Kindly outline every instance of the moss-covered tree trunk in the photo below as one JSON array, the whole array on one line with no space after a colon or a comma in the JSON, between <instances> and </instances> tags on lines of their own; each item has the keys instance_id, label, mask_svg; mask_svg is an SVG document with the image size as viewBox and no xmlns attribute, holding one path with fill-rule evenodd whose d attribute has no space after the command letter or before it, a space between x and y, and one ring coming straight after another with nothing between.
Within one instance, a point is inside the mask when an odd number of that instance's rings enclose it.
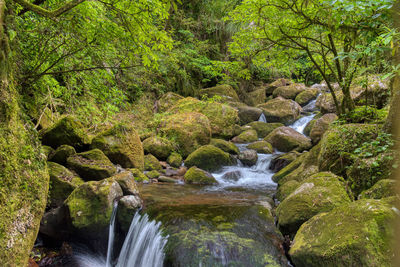
<instances>
[{"instance_id":1,"label":"moss-covered tree trunk","mask_svg":"<svg viewBox=\"0 0 400 267\"><path fill-rule=\"evenodd\" d=\"M19 97L13 77L14 72L7 30L12 25L6 25L10 17L6 16L12 11L6 6L11 3L0 0L0 119L0 260L1 266L27 266L28 258L37 234L46 203L49 181L46 165L37 136L30 125L23 118L19 105Z\"/></svg>"}]
</instances>

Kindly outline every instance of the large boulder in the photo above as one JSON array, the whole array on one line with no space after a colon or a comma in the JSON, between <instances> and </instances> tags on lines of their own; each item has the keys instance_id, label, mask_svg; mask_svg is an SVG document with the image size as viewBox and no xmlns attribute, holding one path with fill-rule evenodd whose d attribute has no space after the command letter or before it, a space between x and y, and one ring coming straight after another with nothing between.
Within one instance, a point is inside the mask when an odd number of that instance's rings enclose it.
<instances>
[{"instance_id":1,"label":"large boulder","mask_svg":"<svg viewBox=\"0 0 400 267\"><path fill-rule=\"evenodd\" d=\"M48 206L53 207L57 207L62 205L64 201L71 193L76 187L83 183L82 179L73 174L70 170L59 164L52 162L48 162L47 164L49 172L50 178L50 186L49 193Z\"/></svg>"},{"instance_id":2,"label":"large boulder","mask_svg":"<svg viewBox=\"0 0 400 267\"><path fill-rule=\"evenodd\" d=\"M256 164L258 159L257 151L251 149L240 152L238 158L244 165L248 166L252 166Z\"/></svg>"},{"instance_id":3,"label":"large boulder","mask_svg":"<svg viewBox=\"0 0 400 267\"><path fill-rule=\"evenodd\" d=\"M292 84L293 82L287 79L281 78L282 79L277 79L277 80L269 84L266 88L266 94L268 95L272 95L276 88L277 89L279 87L288 86Z\"/></svg>"},{"instance_id":4,"label":"large boulder","mask_svg":"<svg viewBox=\"0 0 400 267\"><path fill-rule=\"evenodd\" d=\"M114 201L118 198L123 196L123 192L119 184L112 178L99 181L92 181L82 184L72 192L65 202L68 209L72 224L76 230L77 230L86 237L95 237L104 232L109 226Z\"/></svg>"},{"instance_id":5,"label":"large boulder","mask_svg":"<svg viewBox=\"0 0 400 267\"><path fill-rule=\"evenodd\" d=\"M239 135L233 138L232 141L232 142L237 143L248 143L253 142L258 140L258 136L256 131L252 129L250 129L243 132Z\"/></svg>"},{"instance_id":6,"label":"large boulder","mask_svg":"<svg viewBox=\"0 0 400 267\"><path fill-rule=\"evenodd\" d=\"M113 163L107 158L101 150L97 149L92 150L72 155L73 156L68 157L67 162L68 167L75 171L81 177L86 181L97 180L97 181L111 176L116 173L117 170Z\"/></svg>"},{"instance_id":7,"label":"large boulder","mask_svg":"<svg viewBox=\"0 0 400 267\"><path fill-rule=\"evenodd\" d=\"M345 204L336 208L329 212L318 214L301 226L294 239L294 241L289 253L295 265L299 267L328 266L392 266L394 229L392 223L397 216L392 206L381 200L372 200L366 199Z\"/></svg>"},{"instance_id":8,"label":"large boulder","mask_svg":"<svg viewBox=\"0 0 400 267\"><path fill-rule=\"evenodd\" d=\"M271 144L265 141L257 141L248 145L247 148L251 150L255 150L257 153L266 154L271 154L275 151L274 150Z\"/></svg>"},{"instance_id":9,"label":"large boulder","mask_svg":"<svg viewBox=\"0 0 400 267\"><path fill-rule=\"evenodd\" d=\"M281 202L286 198L298 188L300 184L298 181L292 180L291 180L279 186L276 192L275 196L277 200Z\"/></svg>"},{"instance_id":10,"label":"large boulder","mask_svg":"<svg viewBox=\"0 0 400 267\"><path fill-rule=\"evenodd\" d=\"M294 235L300 226L305 222L317 214L323 212L329 211L338 206L351 201L345 189L345 185L341 178L331 173L324 172L326 173L318 173L303 181L297 188L297 189L284 199L279 205L276 211L278 219L278 226L283 234Z\"/></svg>"},{"instance_id":11,"label":"large boulder","mask_svg":"<svg viewBox=\"0 0 400 267\"><path fill-rule=\"evenodd\" d=\"M298 119L302 110L301 106L292 100L286 99L279 97L271 100L263 104L256 106L262 109L265 116L266 116L267 122L279 122L284 124L289 125Z\"/></svg>"},{"instance_id":12,"label":"large boulder","mask_svg":"<svg viewBox=\"0 0 400 267\"><path fill-rule=\"evenodd\" d=\"M248 104L255 105L265 103L267 99L267 92L266 87L262 88L257 87L254 91L248 93L247 95L249 98L250 103Z\"/></svg>"},{"instance_id":13,"label":"large boulder","mask_svg":"<svg viewBox=\"0 0 400 267\"><path fill-rule=\"evenodd\" d=\"M395 196L396 194L396 180L387 179L383 179L379 181L369 189L362 192L358 197L360 199L380 199L388 197Z\"/></svg>"},{"instance_id":14,"label":"large boulder","mask_svg":"<svg viewBox=\"0 0 400 267\"><path fill-rule=\"evenodd\" d=\"M133 218L136 212L141 208L143 203L139 196L133 195L127 195L129 196L124 196L119 200L116 218L123 232L127 233L130 227Z\"/></svg>"},{"instance_id":15,"label":"large boulder","mask_svg":"<svg viewBox=\"0 0 400 267\"><path fill-rule=\"evenodd\" d=\"M271 160L270 164L269 169L275 173L281 170L291 163L292 162L297 159L297 157L301 154L293 150L293 152L286 153L281 155L279 155Z\"/></svg>"},{"instance_id":16,"label":"large boulder","mask_svg":"<svg viewBox=\"0 0 400 267\"><path fill-rule=\"evenodd\" d=\"M316 88L311 88L301 92L296 96L295 100L299 105L303 106L307 105L310 101L316 98L320 91Z\"/></svg>"},{"instance_id":17,"label":"large boulder","mask_svg":"<svg viewBox=\"0 0 400 267\"><path fill-rule=\"evenodd\" d=\"M51 155L49 158L49 161L55 162L61 164L61 165L65 165L68 157L72 155L76 154L76 150L71 146L67 145L62 145L56 149Z\"/></svg>"},{"instance_id":18,"label":"large boulder","mask_svg":"<svg viewBox=\"0 0 400 267\"><path fill-rule=\"evenodd\" d=\"M335 104L332 96L331 93L322 93L322 95L321 93L317 99L316 104L316 105L320 110L323 114L331 113L335 113L337 112ZM343 99L343 93L341 92L336 92L335 94L337 98L339 104L339 106Z\"/></svg>"},{"instance_id":19,"label":"large boulder","mask_svg":"<svg viewBox=\"0 0 400 267\"><path fill-rule=\"evenodd\" d=\"M50 127L42 130L40 133L43 144L53 147L55 149L62 145L69 145L74 147L80 150L89 144L89 138L87 134L83 125L75 118L71 116L66 116L60 120Z\"/></svg>"},{"instance_id":20,"label":"large boulder","mask_svg":"<svg viewBox=\"0 0 400 267\"><path fill-rule=\"evenodd\" d=\"M290 99L294 100L295 99L297 95L306 90L306 88L304 84L299 84L296 83L286 86L279 87L273 91L273 96L276 97L280 96L286 99Z\"/></svg>"},{"instance_id":21,"label":"large boulder","mask_svg":"<svg viewBox=\"0 0 400 267\"><path fill-rule=\"evenodd\" d=\"M279 127L285 126L281 123L267 123L259 121L255 121L245 125L248 126L249 126L257 132L258 138L264 138L274 130Z\"/></svg>"},{"instance_id":22,"label":"large boulder","mask_svg":"<svg viewBox=\"0 0 400 267\"><path fill-rule=\"evenodd\" d=\"M172 92L167 92L169 93L166 93L158 100L159 112L164 112L166 111L174 105L176 104L176 102L184 98L182 96Z\"/></svg>"},{"instance_id":23,"label":"large boulder","mask_svg":"<svg viewBox=\"0 0 400 267\"><path fill-rule=\"evenodd\" d=\"M122 172L117 174L111 177L110 179L114 179L120 186L122 190L124 195L139 195L139 191L137 185L135 181L135 178L132 171L124 171Z\"/></svg>"},{"instance_id":24,"label":"large boulder","mask_svg":"<svg viewBox=\"0 0 400 267\"><path fill-rule=\"evenodd\" d=\"M322 117L318 119L314 122L309 135L311 139L313 144L317 144L321 139L323 135L328 129L330 124L334 121L338 119L337 115L333 113L329 113L322 116Z\"/></svg>"},{"instance_id":25,"label":"large boulder","mask_svg":"<svg viewBox=\"0 0 400 267\"><path fill-rule=\"evenodd\" d=\"M144 165L144 153L142 145L140 138L135 129L130 125L118 124L95 137L92 142L92 148L96 148L102 150L107 156L114 164L118 164L125 168L136 168L143 169Z\"/></svg>"},{"instance_id":26,"label":"large boulder","mask_svg":"<svg viewBox=\"0 0 400 267\"><path fill-rule=\"evenodd\" d=\"M311 140L305 136L299 133L293 129L289 127L283 127L277 128L270 133L264 140L270 143L275 148L283 152L288 152L294 150L301 151L309 149L312 147Z\"/></svg>"},{"instance_id":27,"label":"large boulder","mask_svg":"<svg viewBox=\"0 0 400 267\"><path fill-rule=\"evenodd\" d=\"M129 169L129 170L132 174L135 181L138 182L145 182L146 180L146 183L149 179L141 170L134 168L133 169Z\"/></svg>"},{"instance_id":28,"label":"large boulder","mask_svg":"<svg viewBox=\"0 0 400 267\"><path fill-rule=\"evenodd\" d=\"M226 138L230 138L234 135L233 132L234 125L239 122L238 111L234 108L228 105L215 102L201 101L197 99L191 97L187 97L178 101L175 105L168 110L168 112L173 113L180 113L197 112L205 115L209 119L212 133L213 136L218 137Z\"/></svg>"},{"instance_id":29,"label":"large boulder","mask_svg":"<svg viewBox=\"0 0 400 267\"><path fill-rule=\"evenodd\" d=\"M194 166L193 166L185 173L184 178L185 182L189 184L193 184L208 185L216 184L217 182L213 176L209 173L205 171Z\"/></svg>"},{"instance_id":30,"label":"large boulder","mask_svg":"<svg viewBox=\"0 0 400 267\"><path fill-rule=\"evenodd\" d=\"M252 122L257 121L258 121L260 117L263 112L260 108L252 107L243 105L238 107L238 114L241 126L242 125Z\"/></svg>"},{"instance_id":31,"label":"large boulder","mask_svg":"<svg viewBox=\"0 0 400 267\"><path fill-rule=\"evenodd\" d=\"M183 113L167 116L162 122L160 131L169 139L174 141L178 146L179 152L185 157L201 146L204 145L209 144L211 137L211 130L210 123L207 117L200 113L191 112L189 113Z\"/></svg>"},{"instance_id":32,"label":"large boulder","mask_svg":"<svg viewBox=\"0 0 400 267\"><path fill-rule=\"evenodd\" d=\"M147 171L158 170L158 171L162 169L162 165L161 164L156 157L155 157L151 154L147 154L149 155L145 155L144 160L144 170Z\"/></svg>"},{"instance_id":33,"label":"large boulder","mask_svg":"<svg viewBox=\"0 0 400 267\"><path fill-rule=\"evenodd\" d=\"M210 144L214 146L219 148L225 152L236 155L239 154L239 150L237 146L233 143L222 139L211 139L211 143Z\"/></svg>"},{"instance_id":34,"label":"large boulder","mask_svg":"<svg viewBox=\"0 0 400 267\"><path fill-rule=\"evenodd\" d=\"M206 145L201 147L189 155L185 161L185 165L189 168L194 166L198 167L207 171L215 171L219 169L224 166L232 165L234 162L229 153L227 153L220 149L214 146L210 145Z\"/></svg>"},{"instance_id":35,"label":"large boulder","mask_svg":"<svg viewBox=\"0 0 400 267\"><path fill-rule=\"evenodd\" d=\"M367 105L373 104L377 106L377 108L383 108L387 104L389 99L391 95L390 84L390 79L383 80L376 76L369 76L367 80L365 77L360 77L356 79L350 89L351 93L353 99L357 105ZM367 81L367 86L364 85Z\"/></svg>"},{"instance_id":36,"label":"large boulder","mask_svg":"<svg viewBox=\"0 0 400 267\"><path fill-rule=\"evenodd\" d=\"M143 148L145 153L151 154L153 155L160 160L166 160L170 154L174 151L174 146L172 142L165 138L154 136L155 137L150 137L144 140L143 143Z\"/></svg>"},{"instance_id":37,"label":"large boulder","mask_svg":"<svg viewBox=\"0 0 400 267\"><path fill-rule=\"evenodd\" d=\"M309 152L305 152L300 155L294 160L277 172L273 175L272 180L277 183L279 183L280 180L295 170L299 167L307 156L308 156Z\"/></svg>"},{"instance_id":38,"label":"large boulder","mask_svg":"<svg viewBox=\"0 0 400 267\"><path fill-rule=\"evenodd\" d=\"M181 166L183 161L182 156L178 153L174 152L172 153L171 153L167 160L167 163L171 165L173 167L177 168Z\"/></svg>"},{"instance_id":39,"label":"large boulder","mask_svg":"<svg viewBox=\"0 0 400 267\"><path fill-rule=\"evenodd\" d=\"M213 87L199 90L199 95L202 97L210 97L219 96L227 100L235 101L239 101L239 97L234 89L231 85L223 84L224 85L220 85Z\"/></svg>"}]
</instances>

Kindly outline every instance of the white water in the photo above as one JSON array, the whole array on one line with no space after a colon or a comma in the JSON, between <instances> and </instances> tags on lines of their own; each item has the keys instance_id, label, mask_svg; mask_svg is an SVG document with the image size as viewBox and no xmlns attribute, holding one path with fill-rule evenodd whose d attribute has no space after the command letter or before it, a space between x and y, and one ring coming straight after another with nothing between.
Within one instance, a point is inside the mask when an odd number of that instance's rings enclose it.
<instances>
[{"instance_id":1,"label":"white water","mask_svg":"<svg viewBox=\"0 0 400 267\"><path fill-rule=\"evenodd\" d=\"M293 129L302 134L303 134L304 130L306 126L315 116L315 114L310 114L312 115L305 116L301 118L291 125L289 127L293 128Z\"/></svg>"},{"instance_id":2,"label":"white water","mask_svg":"<svg viewBox=\"0 0 400 267\"><path fill-rule=\"evenodd\" d=\"M110 221L109 231L109 235L107 252L106 267L112 267L113 249L114 240L115 228L115 221L118 205L118 201L115 201Z\"/></svg>"},{"instance_id":3,"label":"white water","mask_svg":"<svg viewBox=\"0 0 400 267\"><path fill-rule=\"evenodd\" d=\"M265 117L264 113L261 113L260 117L258 121L260 122L264 122L267 123L266 117Z\"/></svg>"}]
</instances>

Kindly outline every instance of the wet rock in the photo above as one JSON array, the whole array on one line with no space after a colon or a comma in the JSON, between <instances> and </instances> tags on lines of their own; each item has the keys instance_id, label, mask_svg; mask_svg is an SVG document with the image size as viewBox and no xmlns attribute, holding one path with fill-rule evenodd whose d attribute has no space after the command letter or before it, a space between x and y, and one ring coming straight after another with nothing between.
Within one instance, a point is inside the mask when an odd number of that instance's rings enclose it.
<instances>
[{"instance_id":1,"label":"wet rock","mask_svg":"<svg viewBox=\"0 0 400 267\"><path fill-rule=\"evenodd\" d=\"M145 175L150 179L156 179L161 175L160 172L159 172L156 170L151 170L153 171L146 172Z\"/></svg>"},{"instance_id":2,"label":"wet rock","mask_svg":"<svg viewBox=\"0 0 400 267\"><path fill-rule=\"evenodd\" d=\"M301 106L294 101L286 99L278 97L269 101L264 104L257 106L262 109L265 116L268 122L279 122L284 124L289 125L294 122L298 119L302 110Z\"/></svg>"},{"instance_id":3,"label":"wet rock","mask_svg":"<svg viewBox=\"0 0 400 267\"><path fill-rule=\"evenodd\" d=\"M179 180L170 177L164 176L160 176L159 178L158 176L158 180L159 182L168 183L175 183Z\"/></svg>"},{"instance_id":4,"label":"wet rock","mask_svg":"<svg viewBox=\"0 0 400 267\"><path fill-rule=\"evenodd\" d=\"M146 171L159 170L157 171L162 170L162 166L158 160L157 158L150 154L146 155L145 154L144 161L144 170Z\"/></svg>"},{"instance_id":5,"label":"wet rock","mask_svg":"<svg viewBox=\"0 0 400 267\"><path fill-rule=\"evenodd\" d=\"M125 168L133 168L144 169L144 153L141 141L139 136L134 128L130 125L119 124L100 134L93 139L92 144L92 148L96 148L102 150L107 157L115 164L118 164Z\"/></svg>"},{"instance_id":6,"label":"wet rock","mask_svg":"<svg viewBox=\"0 0 400 267\"><path fill-rule=\"evenodd\" d=\"M396 214L391 205L381 200L369 200L365 199L345 204L330 211L315 216L305 223L299 230L296 235L292 246L289 253L295 265L300 267L327 266L392 266L393 248L392 241L394 237L392 222L396 218Z\"/></svg>"},{"instance_id":7,"label":"wet rock","mask_svg":"<svg viewBox=\"0 0 400 267\"><path fill-rule=\"evenodd\" d=\"M290 99L294 100L298 94L305 91L306 89L305 85L303 84L299 84L296 83L286 86L279 87L273 91L273 96L276 97L280 96L286 99Z\"/></svg>"},{"instance_id":8,"label":"wet rock","mask_svg":"<svg viewBox=\"0 0 400 267\"><path fill-rule=\"evenodd\" d=\"M289 127L279 127L270 133L264 140L270 143L275 148L283 152L289 152L292 150L301 151L309 149L312 147L311 140L293 129Z\"/></svg>"},{"instance_id":9,"label":"wet rock","mask_svg":"<svg viewBox=\"0 0 400 267\"><path fill-rule=\"evenodd\" d=\"M54 162L58 163L62 165L66 165L67 158L72 155L76 154L76 153L75 149L71 146L67 145L62 145L56 149L52 155L49 160L53 162Z\"/></svg>"},{"instance_id":10,"label":"wet rock","mask_svg":"<svg viewBox=\"0 0 400 267\"><path fill-rule=\"evenodd\" d=\"M258 138L264 138L269 134L276 128L284 126L282 123L268 123L257 121L247 124L246 126L249 126L257 132Z\"/></svg>"},{"instance_id":11,"label":"wet rock","mask_svg":"<svg viewBox=\"0 0 400 267\"><path fill-rule=\"evenodd\" d=\"M138 187L137 187L133 173L130 171L125 171L121 173L119 173L111 177L117 181L120 186L122 190L124 195L138 195L139 193Z\"/></svg>"},{"instance_id":12,"label":"wet rock","mask_svg":"<svg viewBox=\"0 0 400 267\"><path fill-rule=\"evenodd\" d=\"M311 133L312 128L314 125L316 121L316 119L314 119L310 121L306 126L303 131L303 134L307 136L310 136L310 131Z\"/></svg>"},{"instance_id":13,"label":"wet rock","mask_svg":"<svg viewBox=\"0 0 400 267\"><path fill-rule=\"evenodd\" d=\"M189 155L185 161L185 165L189 168L193 166L203 169L207 171L215 171L219 169L224 166L232 165L234 162L230 155L222 150L214 146L210 145L206 145L201 147Z\"/></svg>"},{"instance_id":14,"label":"wet rock","mask_svg":"<svg viewBox=\"0 0 400 267\"><path fill-rule=\"evenodd\" d=\"M310 137L312 141L313 144L317 144L321 139L324 133L329 129L329 125L334 121L338 119L337 115L333 113L329 113L324 115L320 118L316 120L311 129L310 133Z\"/></svg>"},{"instance_id":15,"label":"wet rock","mask_svg":"<svg viewBox=\"0 0 400 267\"><path fill-rule=\"evenodd\" d=\"M232 141L232 142L237 143L248 143L253 142L258 140L258 136L256 131L252 129L251 129L243 132L239 135L233 138Z\"/></svg>"},{"instance_id":16,"label":"wet rock","mask_svg":"<svg viewBox=\"0 0 400 267\"><path fill-rule=\"evenodd\" d=\"M196 167L192 167L185 173L184 178L185 182L189 184L194 184L207 185L216 184L217 182L213 176L209 173L203 170Z\"/></svg>"},{"instance_id":17,"label":"wet rock","mask_svg":"<svg viewBox=\"0 0 400 267\"><path fill-rule=\"evenodd\" d=\"M116 218L118 222L121 227L123 232L127 233L131 224L133 218L136 212L141 208L143 204L142 201L139 196L134 195L130 195L128 196L124 196L119 200L118 205Z\"/></svg>"},{"instance_id":18,"label":"wet rock","mask_svg":"<svg viewBox=\"0 0 400 267\"><path fill-rule=\"evenodd\" d=\"M297 157L301 154L297 152L290 152L282 155L280 155L278 156L273 159L272 159L270 164L269 169L275 173L281 170L291 163L292 162L297 159Z\"/></svg>"},{"instance_id":19,"label":"wet rock","mask_svg":"<svg viewBox=\"0 0 400 267\"><path fill-rule=\"evenodd\" d=\"M253 150L249 149L251 150L246 150L240 153L238 157L238 158L244 165L248 166L252 166L256 164L258 159L257 151Z\"/></svg>"},{"instance_id":20,"label":"wet rock","mask_svg":"<svg viewBox=\"0 0 400 267\"><path fill-rule=\"evenodd\" d=\"M179 172L177 169L174 169L168 168L163 171L165 172L163 172L165 176L170 177L174 176L178 176Z\"/></svg>"},{"instance_id":21,"label":"wet rock","mask_svg":"<svg viewBox=\"0 0 400 267\"><path fill-rule=\"evenodd\" d=\"M47 129L43 129L40 133L41 138L44 145L48 145L55 149L60 146L66 144L74 147L77 149L82 149L89 144L89 138L85 130L83 125L75 118L71 116L66 116Z\"/></svg>"},{"instance_id":22,"label":"wet rock","mask_svg":"<svg viewBox=\"0 0 400 267\"><path fill-rule=\"evenodd\" d=\"M386 179L384 179L379 181L369 189L364 191L359 195L358 199L380 199L388 197L395 196L396 194L396 180Z\"/></svg>"},{"instance_id":23,"label":"wet rock","mask_svg":"<svg viewBox=\"0 0 400 267\"><path fill-rule=\"evenodd\" d=\"M238 115L240 120L240 124L243 125L251 122L258 121L262 113L262 110L259 108L247 106L242 106L238 107Z\"/></svg>"},{"instance_id":24,"label":"wet rock","mask_svg":"<svg viewBox=\"0 0 400 267\"><path fill-rule=\"evenodd\" d=\"M234 89L231 85L223 84L224 85L220 85L213 87L199 90L199 94L202 98L203 96L207 97L221 96L224 100L239 101L239 97Z\"/></svg>"},{"instance_id":25,"label":"wet rock","mask_svg":"<svg viewBox=\"0 0 400 267\"><path fill-rule=\"evenodd\" d=\"M225 173L222 178L225 180L234 181L238 181L241 177L242 176L240 171L238 169L237 171L233 171Z\"/></svg>"},{"instance_id":26,"label":"wet rock","mask_svg":"<svg viewBox=\"0 0 400 267\"><path fill-rule=\"evenodd\" d=\"M135 181L138 182L142 182L150 180L148 178L141 170L133 168L134 169L129 169L129 170L132 174Z\"/></svg>"},{"instance_id":27,"label":"wet rock","mask_svg":"<svg viewBox=\"0 0 400 267\"><path fill-rule=\"evenodd\" d=\"M45 213L42 218L40 225L39 232L44 235L53 239L58 240L62 240L68 237L72 230L70 225L68 225L68 218L67 209L64 205L59 207L51 210Z\"/></svg>"},{"instance_id":28,"label":"wet rock","mask_svg":"<svg viewBox=\"0 0 400 267\"><path fill-rule=\"evenodd\" d=\"M293 161L283 168L273 175L272 180L277 183L279 183L280 180L295 170L299 167L307 156L307 154L310 152L307 152L303 153Z\"/></svg>"},{"instance_id":29,"label":"wet rock","mask_svg":"<svg viewBox=\"0 0 400 267\"><path fill-rule=\"evenodd\" d=\"M116 168L113 164L104 154L100 149L94 149L89 151L80 153L70 156L67 160L67 165L86 181L96 180L100 180L111 176L116 173Z\"/></svg>"},{"instance_id":30,"label":"wet rock","mask_svg":"<svg viewBox=\"0 0 400 267\"><path fill-rule=\"evenodd\" d=\"M151 154L160 160L167 160L168 156L174 151L174 147L172 142L165 138L154 136L156 137L151 137L144 140L143 143L143 148L145 153L150 154Z\"/></svg>"},{"instance_id":31,"label":"wet rock","mask_svg":"<svg viewBox=\"0 0 400 267\"><path fill-rule=\"evenodd\" d=\"M254 150L258 153L265 154L271 154L275 151L274 150L271 144L265 141L257 141L253 143L252 143L247 146L248 149Z\"/></svg>"},{"instance_id":32,"label":"wet rock","mask_svg":"<svg viewBox=\"0 0 400 267\"><path fill-rule=\"evenodd\" d=\"M319 90L315 88L310 88L301 92L296 96L295 100L299 105L304 106L308 104L311 101L316 98L319 93Z\"/></svg>"},{"instance_id":33,"label":"wet rock","mask_svg":"<svg viewBox=\"0 0 400 267\"><path fill-rule=\"evenodd\" d=\"M159 106L159 112L164 112L166 111L174 105L176 104L176 102L184 98L184 97L179 95L172 92L169 92L165 94L158 100Z\"/></svg>"},{"instance_id":34,"label":"wet rock","mask_svg":"<svg viewBox=\"0 0 400 267\"><path fill-rule=\"evenodd\" d=\"M181 166L183 161L182 156L179 154L175 152L174 152L168 157L167 162L169 164L173 167L175 167L177 168Z\"/></svg>"},{"instance_id":35,"label":"wet rock","mask_svg":"<svg viewBox=\"0 0 400 267\"><path fill-rule=\"evenodd\" d=\"M236 145L231 142L223 140L224 139L211 139L211 143L210 144L214 146L219 148L225 152L236 155L239 153L239 149L236 146Z\"/></svg>"}]
</instances>

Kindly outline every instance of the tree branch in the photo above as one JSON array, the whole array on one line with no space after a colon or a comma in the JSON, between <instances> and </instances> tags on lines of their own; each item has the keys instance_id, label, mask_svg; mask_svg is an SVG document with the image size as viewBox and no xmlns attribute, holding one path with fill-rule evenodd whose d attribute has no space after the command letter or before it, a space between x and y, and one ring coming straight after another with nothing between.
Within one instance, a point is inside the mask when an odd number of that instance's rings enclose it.
<instances>
[{"instance_id":1,"label":"tree branch","mask_svg":"<svg viewBox=\"0 0 400 267\"><path fill-rule=\"evenodd\" d=\"M59 16L75 7L85 1L86 0L72 0L68 2L62 6L57 9L50 11L26 0L13 0L20 5L25 9L33 12L45 17L50 18L54 18Z\"/></svg>"}]
</instances>

